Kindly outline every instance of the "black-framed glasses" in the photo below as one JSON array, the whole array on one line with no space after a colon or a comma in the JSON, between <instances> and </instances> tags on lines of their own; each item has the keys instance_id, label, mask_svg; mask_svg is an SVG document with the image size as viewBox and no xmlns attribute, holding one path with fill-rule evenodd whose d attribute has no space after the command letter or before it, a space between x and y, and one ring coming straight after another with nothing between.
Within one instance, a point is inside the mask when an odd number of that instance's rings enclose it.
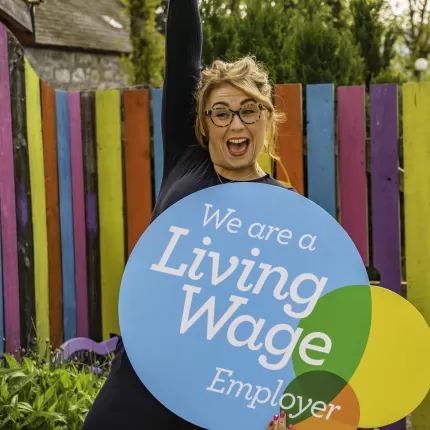
<instances>
[{"instance_id":1,"label":"black-framed glasses","mask_svg":"<svg viewBox=\"0 0 430 430\"><path fill-rule=\"evenodd\" d=\"M216 126L221 127L225 127L229 126L232 122L235 115L238 115L242 122L246 124L252 124L257 123L261 116L261 112L264 108L264 106L260 104L259 105L252 104L244 106L240 109L236 111L230 109L226 107L218 107L212 110L205 111L205 116L210 116L211 120Z\"/></svg>"}]
</instances>

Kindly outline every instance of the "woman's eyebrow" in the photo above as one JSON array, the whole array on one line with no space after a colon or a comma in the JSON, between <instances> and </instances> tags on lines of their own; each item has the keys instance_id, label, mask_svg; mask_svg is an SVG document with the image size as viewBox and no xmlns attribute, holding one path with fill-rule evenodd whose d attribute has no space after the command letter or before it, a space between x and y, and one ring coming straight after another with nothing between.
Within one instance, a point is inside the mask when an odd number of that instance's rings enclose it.
<instances>
[{"instance_id":1,"label":"woman's eyebrow","mask_svg":"<svg viewBox=\"0 0 430 430\"><path fill-rule=\"evenodd\" d=\"M230 105L226 102L222 101L218 101L213 104L213 108L214 107L219 104L222 105L227 106L225 107L230 107ZM256 102L255 99L251 98L248 98L244 100L240 103L241 106L248 102L253 101L251 102Z\"/></svg>"}]
</instances>

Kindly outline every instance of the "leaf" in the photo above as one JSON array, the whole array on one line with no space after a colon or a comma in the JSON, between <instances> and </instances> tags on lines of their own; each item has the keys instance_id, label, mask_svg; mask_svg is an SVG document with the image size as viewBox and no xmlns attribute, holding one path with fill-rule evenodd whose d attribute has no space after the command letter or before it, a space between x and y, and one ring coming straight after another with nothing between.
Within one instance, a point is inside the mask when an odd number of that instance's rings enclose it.
<instances>
[{"instance_id":1,"label":"leaf","mask_svg":"<svg viewBox=\"0 0 430 430\"><path fill-rule=\"evenodd\" d=\"M12 419L12 416L10 415L8 415L6 419L2 422L0 422L0 429L3 428L5 428L6 424L10 421L16 422Z\"/></svg>"},{"instance_id":2,"label":"leaf","mask_svg":"<svg viewBox=\"0 0 430 430\"><path fill-rule=\"evenodd\" d=\"M14 386L10 393L12 396L17 393L24 388L27 384L31 382L35 375L34 374L30 374L22 379L20 382L15 385Z\"/></svg>"},{"instance_id":3,"label":"leaf","mask_svg":"<svg viewBox=\"0 0 430 430\"><path fill-rule=\"evenodd\" d=\"M19 367L19 366L16 359L12 356L8 354L4 354L3 356L6 361L7 364L9 368L14 368Z\"/></svg>"},{"instance_id":4,"label":"leaf","mask_svg":"<svg viewBox=\"0 0 430 430\"><path fill-rule=\"evenodd\" d=\"M18 405L18 409L22 411L33 412L35 412L34 411L30 404L29 404L25 402L19 402Z\"/></svg>"},{"instance_id":5,"label":"leaf","mask_svg":"<svg viewBox=\"0 0 430 430\"><path fill-rule=\"evenodd\" d=\"M13 378L20 377L25 377L27 376L26 373L23 372L18 370L14 370L16 371L9 377Z\"/></svg>"},{"instance_id":6,"label":"leaf","mask_svg":"<svg viewBox=\"0 0 430 430\"><path fill-rule=\"evenodd\" d=\"M2 383L0 389L0 393L1 397L5 400L9 397L8 388L7 384L6 383Z\"/></svg>"},{"instance_id":7,"label":"leaf","mask_svg":"<svg viewBox=\"0 0 430 430\"><path fill-rule=\"evenodd\" d=\"M7 368L0 368L0 377L3 376L11 375L12 374L21 372L19 368L11 368L13 369Z\"/></svg>"},{"instance_id":8,"label":"leaf","mask_svg":"<svg viewBox=\"0 0 430 430\"><path fill-rule=\"evenodd\" d=\"M23 364L27 370L31 373L35 372L35 367L33 363L29 358L25 357L23 357Z\"/></svg>"},{"instance_id":9,"label":"leaf","mask_svg":"<svg viewBox=\"0 0 430 430\"><path fill-rule=\"evenodd\" d=\"M45 395L45 399L41 407L43 409L44 407L49 401L55 393L56 389L57 383L56 383L50 387L46 392Z\"/></svg>"},{"instance_id":10,"label":"leaf","mask_svg":"<svg viewBox=\"0 0 430 430\"><path fill-rule=\"evenodd\" d=\"M44 394L42 393L37 395L34 403L35 407L35 410L40 410L44 399Z\"/></svg>"}]
</instances>

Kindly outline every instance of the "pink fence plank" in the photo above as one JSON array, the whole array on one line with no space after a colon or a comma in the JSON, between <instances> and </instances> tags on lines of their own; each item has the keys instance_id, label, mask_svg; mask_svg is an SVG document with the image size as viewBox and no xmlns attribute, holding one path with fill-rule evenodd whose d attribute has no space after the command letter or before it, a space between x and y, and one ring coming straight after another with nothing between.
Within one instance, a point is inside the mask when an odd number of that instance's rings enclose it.
<instances>
[{"instance_id":1,"label":"pink fence plank","mask_svg":"<svg viewBox=\"0 0 430 430\"><path fill-rule=\"evenodd\" d=\"M339 144L339 177L340 199L340 222L354 242L366 266L368 266L368 239L366 169L365 147L366 141L365 108L365 90L363 86L338 88L338 122Z\"/></svg>"},{"instance_id":2,"label":"pink fence plank","mask_svg":"<svg viewBox=\"0 0 430 430\"><path fill-rule=\"evenodd\" d=\"M86 247L85 203L84 190L83 151L82 141L81 118L80 93L69 93L69 102L71 161L72 190L73 212L74 246L75 272L77 325L77 337L89 337L87 286Z\"/></svg>"},{"instance_id":3,"label":"pink fence plank","mask_svg":"<svg viewBox=\"0 0 430 430\"><path fill-rule=\"evenodd\" d=\"M8 62L8 44L6 27L0 24L0 158L1 162L0 175L0 218L2 243L4 311L6 346L6 352L11 353L20 346L20 315L18 269L17 236L14 170L12 126L9 71Z\"/></svg>"}]
</instances>

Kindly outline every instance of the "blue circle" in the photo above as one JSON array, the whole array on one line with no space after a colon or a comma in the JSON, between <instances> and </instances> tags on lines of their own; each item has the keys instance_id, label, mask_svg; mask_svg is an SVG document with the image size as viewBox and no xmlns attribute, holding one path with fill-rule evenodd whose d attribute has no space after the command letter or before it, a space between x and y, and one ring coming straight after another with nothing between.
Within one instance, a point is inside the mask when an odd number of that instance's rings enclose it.
<instances>
[{"instance_id":1,"label":"blue circle","mask_svg":"<svg viewBox=\"0 0 430 430\"><path fill-rule=\"evenodd\" d=\"M210 430L263 430L274 413L278 413L280 396L295 376L288 345L299 348L303 340L296 331L299 323L313 308L316 299L336 289L349 285L364 285L369 283L365 266L352 240L333 217L309 199L283 188L257 183L232 183L206 189L182 199L159 216L140 238L127 263L121 284L119 306L120 325L125 347L136 373L153 395L165 406L183 419ZM312 351L312 359L323 359L325 353ZM214 321L208 323L209 310Z\"/></svg>"}]
</instances>

